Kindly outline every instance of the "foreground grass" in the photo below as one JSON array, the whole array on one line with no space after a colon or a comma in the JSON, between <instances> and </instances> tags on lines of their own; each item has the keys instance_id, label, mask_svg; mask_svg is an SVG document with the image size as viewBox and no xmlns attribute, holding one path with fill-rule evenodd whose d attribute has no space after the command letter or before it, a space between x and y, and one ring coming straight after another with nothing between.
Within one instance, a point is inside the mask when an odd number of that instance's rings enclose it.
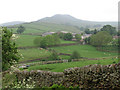
<instances>
[{"instance_id":1,"label":"foreground grass","mask_svg":"<svg viewBox=\"0 0 120 90\"><path fill-rule=\"evenodd\" d=\"M33 48L29 49L19 49L19 54L22 54L23 58L20 59L19 62L23 61L27 61L39 58L47 57L51 55L51 51L50 53L49 51L44 49L40 50L40 48Z\"/></svg>"},{"instance_id":2,"label":"foreground grass","mask_svg":"<svg viewBox=\"0 0 120 90\"><path fill-rule=\"evenodd\" d=\"M118 53L114 53L108 52L97 51L95 47L88 45L71 45L73 46L69 46L55 47L50 48L53 49L60 53L65 53L72 54L73 51L78 51L80 53L81 57L95 58L107 57L118 56ZM64 59L64 56L63 57Z\"/></svg>"},{"instance_id":3,"label":"foreground grass","mask_svg":"<svg viewBox=\"0 0 120 90\"><path fill-rule=\"evenodd\" d=\"M28 68L29 71L34 70L42 70L56 72L63 72L64 70L65 69L73 67L81 67L92 64L99 64L106 65L114 63L118 63L118 59L106 59L104 60L83 60L76 62L61 63L52 64L38 65L32 66Z\"/></svg>"}]
</instances>

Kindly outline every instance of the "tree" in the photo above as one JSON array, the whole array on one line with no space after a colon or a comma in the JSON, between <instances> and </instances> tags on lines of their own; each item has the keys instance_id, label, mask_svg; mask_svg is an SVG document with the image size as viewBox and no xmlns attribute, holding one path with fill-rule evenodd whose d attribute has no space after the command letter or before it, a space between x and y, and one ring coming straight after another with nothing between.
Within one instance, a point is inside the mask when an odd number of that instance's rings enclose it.
<instances>
[{"instance_id":1,"label":"tree","mask_svg":"<svg viewBox=\"0 0 120 90\"><path fill-rule=\"evenodd\" d=\"M54 50L53 49L52 53L49 58L51 60L59 60L59 56L57 52Z\"/></svg>"},{"instance_id":2,"label":"tree","mask_svg":"<svg viewBox=\"0 0 120 90\"><path fill-rule=\"evenodd\" d=\"M80 41L82 39L80 34L76 34L75 37L77 41Z\"/></svg>"},{"instance_id":3,"label":"tree","mask_svg":"<svg viewBox=\"0 0 120 90\"><path fill-rule=\"evenodd\" d=\"M17 30L17 33L20 34L24 32L25 31L25 27L21 26L19 26Z\"/></svg>"},{"instance_id":4,"label":"tree","mask_svg":"<svg viewBox=\"0 0 120 90\"><path fill-rule=\"evenodd\" d=\"M47 43L46 38L42 38L40 42L40 47L42 48L46 48L48 46Z\"/></svg>"},{"instance_id":5,"label":"tree","mask_svg":"<svg viewBox=\"0 0 120 90\"><path fill-rule=\"evenodd\" d=\"M86 38L84 39L86 40L84 40L86 44L90 44L90 37Z\"/></svg>"},{"instance_id":6,"label":"tree","mask_svg":"<svg viewBox=\"0 0 120 90\"><path fill-rule=\"evenodd\" d=\"M107 45L107 43L108 43L112 40L112 36L107 32L105 31L102 31L98 32L98 33L91 36L90 40L90 44L94 46L98 46Z\"/></svg>"},{"instance_id":7,"label":"tree","mask_svg":"<svg viewBox=\"0 0 120 90\"><path fill-rule=\"evenodd\" d=\"M9 67L15 63L13 62L17 62L18 61L20 57L19 58L17 48L15 44L15 43L11 41L12 33L11 31L7 30L8 29L4 27L2 30L2 70L4 71L8 69L9 68L11 68Z\"/></svg>"},{"instance_id":8,"label":"tree","mask_svg":"<svg viewBox=\"0 0 120 90\"><path fill-rule=\"evenodd\" d=\"M80 54L76 51L74 51L70 57L69 62L73 59L80 59Z\"/></svg>"},{"instance_id":9,"label":"tree","mask_svg":"<svg viewBox=\"0 0 120 90\"><path fill-rule=\"evenodd\" d=\"M111 26L112 25L104 25L102 29L101 27L101 31L105 31L109 33L111 35L116 35L117 33L116 28Z\"/></svg>"},{"instance_id":10,"label":"tree","mask_svg":"<svg viewBox=\"0 0 120 90\"><path fill-rule=\"evenodd\" d=\"M64 40L72 40L73 37L71 33L66 33L64 36Z\"/></svg>"},{"instance_id":11,"label":"tree","mask_svg":"<svg viewBox=\"0 0 120 90\"><path fill-rule=\"evenodd\" d=\"M54 45L57 45L61 43L59 36L56 34L51 35L53 36L54 41Z\"/></svg>"},{"instance_id":12,"label":"tree","mask_svg":"<svg viewBox=\"0 0 120 90\"><path fill-rule=\"evenodd\" d=\"M91 32L87 27L85 30L86 35L87 34L91 34Z\"/></svg>"},{"instance_id":13,"label":"tree","mask_svg":"<svg viewBox=\"0 0 120 90\"><path fill-rule=\"evenodd\" d=\"M97 29L94 29L93 34L96 34L98 32Z\"/></svg>"},{"instance_id":14,"label":"tree","mask_svg":"<svg viewBox=\"0 0 120 90\"><path fill-rule=\"evenodd\" d=\"M54 34L55 35L49 35L42 37L38 37L34 39L34 44L41 47L42 48L46 48L46 47L60 44L60 37L59 39L58 35Z\"/></svg>"},{"instance_id":15,"label":"tree","mask_svg":"<svg viewBox=\"0 0 120 90\"><path fill-rule=\"evenodd\" d=\"M59 38L64 39L64 33L60 32L61 33L58 33Z\"/></svg>"}]
</instances>

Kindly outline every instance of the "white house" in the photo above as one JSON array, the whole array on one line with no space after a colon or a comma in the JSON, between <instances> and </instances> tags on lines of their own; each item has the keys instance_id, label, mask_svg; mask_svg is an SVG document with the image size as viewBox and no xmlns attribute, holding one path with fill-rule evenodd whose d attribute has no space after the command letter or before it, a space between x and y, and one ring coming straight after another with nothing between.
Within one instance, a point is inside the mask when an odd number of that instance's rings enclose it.
<instances>
[{"instance_id":1,"label":"white house","mask_svg":"<svg viewBox=\"0 0 120 90\"><path fill-rule=\"evenodd\" d=\"M56 32L45 32L47 33L43 33L42 36L51 35L55 33Z\"/></svg>"},{"instance_id":2,"label":"white house","mask_svg":"<svg viewBox=\"0 0 120 90\"><path fill-rule=\"evenodd\" d=\"M93 34L84 34L84 35L80 37L83 39L84 39L89 37Z\"/></svg>"}]
</instances>

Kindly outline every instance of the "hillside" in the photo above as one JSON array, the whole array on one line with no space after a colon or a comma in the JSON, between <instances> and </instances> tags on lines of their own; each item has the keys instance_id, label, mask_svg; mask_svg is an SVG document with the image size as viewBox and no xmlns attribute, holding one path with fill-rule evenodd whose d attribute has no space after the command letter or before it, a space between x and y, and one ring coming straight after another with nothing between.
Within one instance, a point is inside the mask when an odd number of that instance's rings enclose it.
<instances>
[{"instance_id":1,"label":"hillside","mask_svg":"<svg viewBox=\"0 0 120 90\"><path fill-rule=\"evenodd\" d=\"M106 24L110 24L114 26L117 26L117 22L97 22L82 20L76 18L69 15L63 15L59 14L55 15L51 17L46 17L41 19L37 21L26 23L21 24L12 26L9 26L13 28L14 27L13 31L14 30L15 33L16 29L14 29L20 25L23 25L26 29L27 30L23 33L41 33L53 31L54 32L62 31L75 32L81 32L85 30L85 28L95 29L95 28L99 29L100 28L104 25Z\"/></svg>"},{"instance_id":2,"label":"hillside","mask_svg":"<svg viewBox=\"0 0 120 90\"><path fill-rule=\"evenodd\" d=\"M7 26L20 24L24 23L26 22L20 21L12 21L14 22L9 22L1 24L0 25L1 26Z\"/></svg>"}]
</instances>

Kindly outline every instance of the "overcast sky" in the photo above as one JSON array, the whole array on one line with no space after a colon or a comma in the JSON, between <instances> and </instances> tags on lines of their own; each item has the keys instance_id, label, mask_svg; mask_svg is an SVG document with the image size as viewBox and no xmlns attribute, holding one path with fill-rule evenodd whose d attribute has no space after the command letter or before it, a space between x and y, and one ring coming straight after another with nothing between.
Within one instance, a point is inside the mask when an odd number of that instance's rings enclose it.
<instances>
[{"instance_id":1,"label":"overcast sky","mask_svg":"<svg viewBox=\"0 0 120 90\"><path fill-rule=\"evenodd\" d=\"M48 17L52 16L56 14L68 14L79 19L85 20L96 21L117 21L118 17L118 1L120 0L0 0L0 24L2 23L14 21L27 21L25 22L35 21L44 17Z\"/></svg>"}]
</instances>

